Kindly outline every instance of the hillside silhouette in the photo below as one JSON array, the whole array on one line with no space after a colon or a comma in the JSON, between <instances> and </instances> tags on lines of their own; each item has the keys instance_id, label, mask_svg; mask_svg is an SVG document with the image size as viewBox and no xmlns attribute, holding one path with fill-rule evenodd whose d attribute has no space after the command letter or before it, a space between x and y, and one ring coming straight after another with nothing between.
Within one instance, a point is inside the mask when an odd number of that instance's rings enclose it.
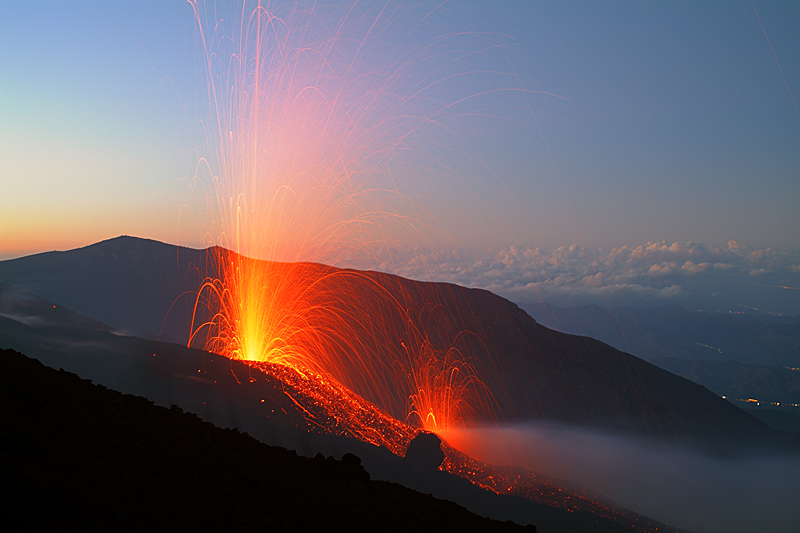
<instances>
[{"instance_id":1,"label":"hillside silhouette","mask_svg":"<svg viewBox=\"0 0 800 533\"><path fill-rule=\"evenodd\" d=\"M383 531L432 530L497 531L536 530L480 517L451 502L440 500L392 483L371 480L356 456L347 453L341 461L319 455L313 460L281 448L266 445L234 429L220 429L174 406L170 409L156 406L144 398L121 394L64 371L53 370L13 350L0 350L0 392L5 416L1 455L7 491L2 501L3 515L30 530L41 526L62 529L240 531L275 530L298 531Z\"/></svg>"}]
</instances>

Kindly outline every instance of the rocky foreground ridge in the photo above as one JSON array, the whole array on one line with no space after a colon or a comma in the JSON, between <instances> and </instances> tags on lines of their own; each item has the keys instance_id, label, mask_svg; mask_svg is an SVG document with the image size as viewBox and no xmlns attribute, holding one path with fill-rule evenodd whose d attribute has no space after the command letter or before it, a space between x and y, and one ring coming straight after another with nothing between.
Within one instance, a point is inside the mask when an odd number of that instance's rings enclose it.
<instances>
[{"instance_id":1,"label":"rocky foreground ridge","mask_svg":"<svg viewBox=\"0 0 800 533\"><path fill-rule=\"evenodd\" d=\"M455 504L388 482L371 480L356 456L348 453L341 461L319 455L313 460L282 448L262 444L245 433L219 428L177 408L158 407L146 399L113 391L69 372L55 370L12 350L0 350L0 399L5 437L0 442L0 460L9 492L2 502L3 515L27 530L49 527L102 530L357 531L457 530L464 531L535 531L535 527L490 520L476 515Z\"/></svg>"}]
</instances>

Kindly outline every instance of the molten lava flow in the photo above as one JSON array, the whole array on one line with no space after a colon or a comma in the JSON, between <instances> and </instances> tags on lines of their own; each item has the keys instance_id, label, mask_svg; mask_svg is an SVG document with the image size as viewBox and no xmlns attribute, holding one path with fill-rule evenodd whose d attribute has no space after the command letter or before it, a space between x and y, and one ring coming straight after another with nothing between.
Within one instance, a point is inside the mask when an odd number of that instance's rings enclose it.
<instances>
[{"instance_id":1,"label":"molten lava flow","mask_svg":"<svg viewBox=\"0 0 800 533\"><path fill-rule=\"evenodd\" d=\"M394 417L430 431L440 432L467 422L495 419L493 398L480 379L478 370L463 356L459 347L468 348L473 336L459 332L444 313L426 308L415 311L428 296L410 294L388 283L392 278L368 273L303 263L270 263L249 259L218 249L209 251L213 266L235 274L245 270L263 286L237 298L234 292L249 285L246 276L227 285L213 277L207 278L200 292L205 301L199 299L195 311L198 322L193 327L193 342L204 341L206 348L229 358L288 365L301 372L311 371L344 385L375 404ZM428 332L443 340L436 342Z\"/></svg>"},{"instance_id":2,"label":"molten lava flow","mask_svg":"<svg viewBox=\"0 0 800 533\"><path fill-rule=\"evenodd\" d=\"M258 362L249 362L253 372L250 382L258 381L257 372L262 372L280 382L282 394L287 396L305 421L309 431L359 439L388 449L397 455L404 456L410 443L420 430L397 420L354 393L347 387L325 375L281 364ZM440 469L444 471L464 478L492 492L519 496L542 504L575 511L583 511L607 518L628 527L633 531L677 531L672 528L654 525L642 516L606 501L602 497L520 468L494 466L476 460L456 450L445 441L442 445L445 457Z\"/></svg>"},{"instance_id":3,"label":"molten lava flow","mask_svg":"<svg viewBox=\"0 0 800 533\"><path fill-rule=\"evenodd\" d=\"M420 23L432 13L406 19L410 10L373 9L361 4L342 7L303 2L279 5L243 1L237 10L226 13L221 5L189 0L197 20L208 99L205 155L198 163L192 186L197 205L190 206L210 248L207 265L199 266L205 278L198 291L188 343L234 359L287 365L301 372L315 372L352 389L398 419L412 419L419 426L439 431L478 414L492 415L476 404L484 393L477 371L457 350L458 333L431 343L423 303L415 295L391 294L381 286L381 278L304 261L335 263L370 254L376 245L382 248L430 233L429 211L415 202L407 184L421 179L420 168L429 176L454 174L450 164L425 150L427 136L434 132L440 147L443 133L464 142L457 132L460 106L473 95L461 94L453 82L464 74L451 69L484 47L495 47L486 41L473 51L463 49L470 34L432 35L429 41L408 41L404 27L421 37ZM440 83L446 86L449 97L442 99ZM365 282L354 290L353 277ZM433 108L422 102L439 102Z\"/></svg>"},{"instance_id":4,"label":"molten lava flow","mask_svg":"<svg viewBox=\"0 0 800 533\"><path fill-rule=\"evenodd\" d=\"M330 377L308 369L302 369L281 364L252 362L251 366L275 377L283 383L284 393L290 397L309 423L314 424L319 432L355 438L379 446L383 446L398 455L403 455L409 443L417 433L414 429L389 416Z\"/></svg>"}]
</instances>

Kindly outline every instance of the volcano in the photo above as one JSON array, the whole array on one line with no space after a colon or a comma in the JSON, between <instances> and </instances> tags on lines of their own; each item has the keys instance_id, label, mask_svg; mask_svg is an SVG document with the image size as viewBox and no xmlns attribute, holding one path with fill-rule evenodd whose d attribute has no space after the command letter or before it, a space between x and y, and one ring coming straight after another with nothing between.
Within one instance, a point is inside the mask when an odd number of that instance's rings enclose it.
<instances>
[{"instance_id":1,"label":"volcano","mask_svg":"<svg viewBox=\"0 0 800 533\"><path fill-rule=\"evenodd\" d=\"M0 283L0 343L16 347L55 367L66 367L109 387L145 397L159 405L200 414L202 419L229 428L246 430L260 441L299 451L306 456L342 457L355 453L376 478L392 480L461 504L486 517L543 526L543 531L559 531L565 527L596 528L611 532L633 529L640 531L672 530L586 490L520 469L490 466L475 460L442 443L445 459L442 470L432 470L401 458L419 430L398 421L328 377L278 364L238 361L184 346L129 336L25 291ZM14 371L20 364L18 354L7 351L8 378L13 384L5 401L20 413L34 413L28 418L18 414L15 434L53 433L48 440L63 441L64 415L55 414L51 408L42 415L36 406L55 402L69 411L73 401L62 394L60 385L46 394L62 397L60 401L49 402L42 398L30 399L57 375L57 380L76 381L64 377L64 372L47 374L42 367L29 366L35 373ZM45 486L25 485L31 491L55 490L54 485L69 483L72 476L44 465L43 470L62 474L40 476L49 479ZM58 448L54 455L86 458L83 449ZM95 427L97 446L110 447ZM131 512L121 501L113 501L123 514ZM8 460L15 463L17 452L8 452ZM90 460L87 469L98 467ZM16 397L12 391L26 391ZM90 413L97 407L85 406ZM52 417L59 420L54 429ZM81 439L71 433L68 439Z\"/></svg>"},{"instance_id":2,"label":"volcano","mask_svg":"<svg viewBox=\"0 0 800 533\"><path fill-rule=\"evenodd\" d=\"M493 414L506 422L540 420L577 424L598 429L675 436L723 452L742 446L770 446L780 442L783 436L702 387L591 338L560 333L541 326L517 305L489 292L445 283L418 282L379 272L350 271L314 264L320 278L330 279L327 289L345 295L334 302L340 315L348 317L354 335L368 338L389 361L409 340L407 316L425 316L427 337L443 345L460 338L459 351L482 370L481 377L495 404ZM147 339L186 344L194 298L203 277L215 274L206 271L211 250L196 250L133 237L120 237L75 250L47 253L0 262L0 282L25 290L130 335ZM373 390L355 390L370 401L381 403ZM402 420L401 406L381 405L386 410ZM331 272L353 273L345 276L330 276ZM387 298L401 305L386 306ZM396 309L408 310L403 316Z\"/></svg>"},{"instance_id":3,"label":"volcano","mask_svg":"<svg viewBox=\"0 0 800 533\"><path fill-rule=\"evenodd\" d=\"M440 471L425 472L401 459L418 430L408 418L402 390L392 390L391 371L381 384L347 383L348 374L357 368L337 367L341 377L264 362L240 361L186 346L196 294L218 249L197 250L131 237L122 237L67 252L51 252L0 263L0 347L12 347L56 368L62 367L116 390L143 396L161 406L177 405L221 426L246 430L262 442L294 449L307 456L357 454L373 477L391 480L462 503L483 516L536 524L542 530L559 530L577 523L604 527L609 531L631 527L641 531L671 529L629 511L588 490L519 469L498 468L474 460L443 443L445 458ZM438 346L452 345L478 371L493 408L473 413L472 423L565 423L620 433L681 440L722 455L746 449L796 449L795 442L697 385L593 339L563 334L544 328L513 303L486 291L438 283L423 283L383 273L342 269L321 265L307 265L327 293L344 295L331 301L331 312L347 319L347 334L360 339L358 344L332 345L344 362L349 346L365 347L387 367L420 340ZM418 317L425 327L409 328L409 317Z\"/></svg>"}]
</instances>

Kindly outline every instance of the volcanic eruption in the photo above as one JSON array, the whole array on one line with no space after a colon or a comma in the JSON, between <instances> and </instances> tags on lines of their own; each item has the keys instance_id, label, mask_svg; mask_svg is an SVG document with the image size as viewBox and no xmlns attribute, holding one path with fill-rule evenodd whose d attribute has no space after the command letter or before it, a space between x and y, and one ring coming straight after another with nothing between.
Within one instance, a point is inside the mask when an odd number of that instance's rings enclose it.
<instances>
[{"instance_id":1,"label":"volcanic eruption","mask_svg":"<svg viewBox=\"0 0 800 533\"><path fill-rule=\"evenodd\" d=\"M401 457L420 430L444 434L472 421L498 421L498 390L487 387L491 356L477 360L468 355L483 347L479 336L458 327L459 319L431 302L419 285L414 294L376 273L323 266L371 257L375 250L425 238L436 223L412 185L431 179L418 170L424 161L425 174L452 177L456 172L430 146L442 147L441 135L459 137L459 119L469 118L462 104L480 95L456 91L444 102L440 88L470 78L468 56L496 46L469 33L429 36L420 41L400 37L407 30L417 39L427 14L388 6L376 10L357 4L347 7L294 4L283 6L243 3L237 12L223 13L217 6L190 0L196 18L208 104L203 126L206 138L193 178L186 181L193 200L186 205L209 248L206 264L193 265L204 278L196 295L188 344L242 362L283 382L283 389L317 431L349 436L384 447ZM521 495L543 503L592 512L636 525L638 518L590 497L567 491L526 471L508 472L474 460L444 443L442 468L497 493ZM383 49L396 38L393 51Z\"/></svg>"},{"instance_id":2,"label":"volcanic eruption","mask_svg":"<svg viewBox=\"0 0 800 533\"><path fill-rule=\"evenodd\" d=\"M448 112L462 97L432 107L419 104L436 93L439 86L469 75L468 71L445 74L480 47L470 35L436 35L420 42L402 38L391 56L383 48L389 41L381 34L397 35L420 15L406 10L308 5L275 6L243 2L236 12L225 13L217 6L190 0L196 19L208 99L206 142L189 187L196 201L188 206L207 243L216 246L207 265L195 265L206 276L197 295L188 343L231 358L286 366L303 375L312 372L356 392L397 418L431 430L444 429L483 409L482 417L492 416L492 397L481 383L480 370L460 355L457 338L432 340L428 316L437 310L410 310L408 302L383 290L379 278L368 277L371 295L354 295L350 278L365 276L355 271L326 268L317 263L339 263L355 256L368 256L375 247L396 243L431 226L408 184L422 177L410 170L415 159L436 162L424 147L433 134L456 133L455 114ZM365 332L382 329L387 309L406 315L403 330L386 335ZM352 309L352 300L364 302L364 308ZM452 172L440 161L438 173ZM389 347L382 339L394 336Z\"/></svg>"}]
</instances>

